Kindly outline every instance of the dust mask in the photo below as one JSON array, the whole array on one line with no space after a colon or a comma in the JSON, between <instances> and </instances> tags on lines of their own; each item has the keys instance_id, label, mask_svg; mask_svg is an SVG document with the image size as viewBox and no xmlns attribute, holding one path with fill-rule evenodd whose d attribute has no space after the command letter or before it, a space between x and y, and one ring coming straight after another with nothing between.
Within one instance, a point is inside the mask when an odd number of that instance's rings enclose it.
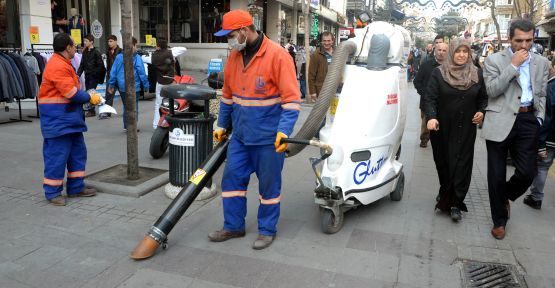
<instances>
[{"instance_id":1,"label":"dust mask","mask_svg":"<svg viewBox=\"0 0 555 288\"><path fill-rule=\"evenodd\" d=\"M235 50L238 51L242 51L246 46L246 38L245 36L245 40L243 43L239 43L239 42L238 38L243 34L240 33L239 35L233 38L229 39L228 40L228 44L230 48Z\"/></svg>"}]
</instances>

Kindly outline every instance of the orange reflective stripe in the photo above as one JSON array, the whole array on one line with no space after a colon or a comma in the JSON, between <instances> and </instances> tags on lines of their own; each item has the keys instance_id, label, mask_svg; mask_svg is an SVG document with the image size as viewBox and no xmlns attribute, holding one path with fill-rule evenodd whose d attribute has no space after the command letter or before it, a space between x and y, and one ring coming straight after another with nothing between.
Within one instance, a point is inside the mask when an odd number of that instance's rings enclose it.
<instances>
[{"instance_id":1,"label":"orange reflective stripe","mask_svg":"<svg viewBox=\"0 0 555 288\"><path fill-rule=\"evenodd\" d=\"M52 186L62 186L63 184L63 180L56 180L45 178L44 177L43 182L44 184Z\"/></svg>"},{"instance_id":2,"label":"orange reflective stripe","mask_svg":"<svg viewBox=\"0 0 555 288\"><path fill-rule=\"evenodd\" d=\"M76 178L85 177L85 171L79 171L69 172L68 170L68 176L66 177L71 178Z\"/></svg>"},{"instance_id":3,"label":"orange reflective stripe","mask_svg":"<svg viewBox=\"0 0 555 288\"><path fill-rule=\"evenodd\" d=\"M66 98L60 97L57 97L53 98L39 98L39 104L66 104L70 103L70 100Z\"/></svg>"},{"instance_id":4,"label":"orange reflective stripe","mask_svg":"<svg viewBox=\"0 0 555 288\"><path fill-rule=\"evenodd\" d=\"M301 106L299 103L285 103L287 104L283 104L282 107L283 109L294 110L300 110Z\"/></svg>"},{"instance_id":5,"label":"orange reflective stripe","mask_svg":"<svg viewBox=\"0 0 555 288\"><path fill-rule=\"evenodd\" d=\"M246 197L247 191L225 191L227 192L222 192L222 198L240 197Z\"/></svg>"},{"instance_id":6,"label":"orange reflective stripe","mask_svg":"<svg viewBox=\"0 0 555 288\"><path fill-rule=\"evenodd\" d=\"M262 198L260 195L259 197L261 204L267 205L276 204L280 203L281 197L282 196L276 197L278 198L267 199L267 200Z\"/></svg>"},{"instance_id":7,"label":"orange reflective stripe","mask_svg":"<svg viewBox=\"0 0 555 288\"><path fill-rule=\"evenodd\" d=\"M221 102L225 103L223 104L232 105L233 103L233 99L230 99L222 97L221 100Z\"/></svg>"},{"instance_id":8,"label":"orange reflective stripe","mask_svg":"<svg viewBox=\"0 0 555 288\"><path fill-rule=\"evenodd\" d=\"M70 91L65 94L64 97L69 98L73 97L76 93L77 91L77 87L73 87Z\"/></svg>"},{"instance_id":9,"label":"orange reflective stripe","mask_svg":"<svg viewBox=\"0 0 555 288\"><path fill-rule=\"evenodd\" d=\"M281 99L279 98L275 98L264 100L256 100L244 99L237 97L234 96L232 101L239 105L244 106L251 106L255 107L266 106L270 106L275 105L281 103Z\"/></svg>"}]
</instances>

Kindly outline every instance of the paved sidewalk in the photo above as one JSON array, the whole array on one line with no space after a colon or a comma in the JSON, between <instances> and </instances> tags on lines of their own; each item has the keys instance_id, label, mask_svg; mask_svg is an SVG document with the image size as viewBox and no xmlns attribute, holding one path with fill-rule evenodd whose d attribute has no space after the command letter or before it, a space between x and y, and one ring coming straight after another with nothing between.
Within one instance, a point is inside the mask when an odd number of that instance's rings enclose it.
<instances>
[{"instance_id":1,"label":"paved sidewalk","mask_svg":"<svg viewBox=\"0 0 555 288\"><path fill-rule=\"evenodd\" d=\"M547 182L545 200L541 211L530 209L519 200L513 204L505 240L497 241L490 234L491 225L486 178L486 155L484 141L478 138L471 188L466 200L469 210L457 225L448 216L433 212L438 183L430 148L419 148L420 114L416 92L411 88L401 161L405 164L406 186L402 202L393 202L386 198L345 214L345 226L338 234L328 235L321 233L318 208L313 200L314 177L307 158L318 154L317 149L309 148L286 162L284 170L283 197L278 236L271 248L261 251L253 251L250 246L256 237L257 181L253 175L248 195L247 237L222 243L210 243L206 234L222 226L221 197L194 203L169 236L169 249L160 251L151 259L136 263L127 256L171 201L164 196L162 187L138 199L105 194L85 199L70 199L67 207L56 207L46 203L41 189L42 173L42 142L38 120L28 123L15 123L0 126L0 232L0 287L294 287L461 287L461 260L466 259L513 264L523 273L529 287L555 287L554 267L555 263L555 212L554 187L552 179ZM121 115L108 120L87 119L89 131L86 135L89 157L87 170L89 174L126 161L125 142ZM150 159L148 149L152 128L153 101L140 101L139 141L140 165L168 169L168 155L158 160ZM303 104L300 123L307 117L310 107ZM0 112L0 122L11 114ZM115 106L121 112L119 100ZM25 111L26 116L35 111Z\"/></svg>"}]
</instances>

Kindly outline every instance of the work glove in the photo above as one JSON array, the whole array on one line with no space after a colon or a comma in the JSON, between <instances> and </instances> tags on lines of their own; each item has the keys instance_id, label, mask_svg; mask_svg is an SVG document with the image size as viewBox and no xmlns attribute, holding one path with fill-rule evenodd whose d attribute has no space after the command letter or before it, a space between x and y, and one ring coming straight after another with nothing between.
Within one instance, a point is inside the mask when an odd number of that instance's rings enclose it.
<instances>
[{"instance_id":1,"label":"work glove","mask_svg":"<svg viewBox=\"0 0 555 288\"><path fill-rule=\"evenodd\" d=\"M102 103L103 102L103 98L97 93L91 93L90 96L90 104L94 105L98 105Z\"/></svg>"},{"instance_id":2,"label":"work glove","mask_svg":"<svg viewBox=\"0 0 555 288\"><path fill-rule=\"evenodd\" d=\"M289 137L285 134L281 132L277 132L276 139L274 145L277 153L281 153L286 151L288 146L288 144L286 143L281 143L282 139L288 138Z\"/></svg>"},{"instance_id":3,"label":"work glove","mask_svg":"<svg viewBox=\"0 0 555 288\"><path fill-rule=\"evenodd\" d=\"M222 128L217 128L213 133L214 140L218 142L219 143L227 139L227 133L226 129Z\"/></svg>"}]
</instances>

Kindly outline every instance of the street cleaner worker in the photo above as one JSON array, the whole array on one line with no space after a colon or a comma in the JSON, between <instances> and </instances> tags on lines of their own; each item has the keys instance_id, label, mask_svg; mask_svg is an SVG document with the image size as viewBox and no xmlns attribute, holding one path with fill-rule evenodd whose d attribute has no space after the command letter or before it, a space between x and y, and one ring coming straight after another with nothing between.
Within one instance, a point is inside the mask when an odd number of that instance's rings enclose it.
<instances>
[{"instance_id":1,"label":"street cleaner worker","mask_svg":"<svg viewBox=\"0 0 555 288\"><path fill-rule=\"evenodd\" d=\"M215 36L227 36L228 43L232 50L227 61L224 71L223 97L221 98L218 127L214 133L214 139L220 142L226 138L231 127L233 131L227 153L227 159L222 181L222 190L224 221L223 229L210 233L207 237L214 242L222 242L232 238L245 236L246 196L250 175L255 172L259 181L258 238L254 241L253 249L263 249L271 245L276 235L276 228L280 212L280 204L281 176L287 144L280 144L281 140L290 136L300 111L300 91L297 84L295 70L291 56L281 47L267 38L263 33L256 31L251 15L244 10L233 10L223 16L222 30L218 31Z\"/></svg>"},{"instance_id":2,"label":"street cleaner worker","mask_svg":"<svg viewBox=\"0 0 555 288\"><path fill-rule=\"evenodd\" d=\"M67 202L62 195L64 175L67 167L67 176L66 191L68 197L93 197L96 193L93 189L85 188L84 182L87 153L83 132L87 131L84 112L82 108L83 104L99 105L102 99L98 94L91 95L80 89L79 79L70 61L76 53L76 48L73 41L68 34L62 33L54 37L53 46L55 53L45 67L42 84L40 88L38 101L40 113L41 131L44 139L43 143L44 173L43 186L46 198L50 203L59 206L64 206Z\"/></svg>"}]
</instances>

